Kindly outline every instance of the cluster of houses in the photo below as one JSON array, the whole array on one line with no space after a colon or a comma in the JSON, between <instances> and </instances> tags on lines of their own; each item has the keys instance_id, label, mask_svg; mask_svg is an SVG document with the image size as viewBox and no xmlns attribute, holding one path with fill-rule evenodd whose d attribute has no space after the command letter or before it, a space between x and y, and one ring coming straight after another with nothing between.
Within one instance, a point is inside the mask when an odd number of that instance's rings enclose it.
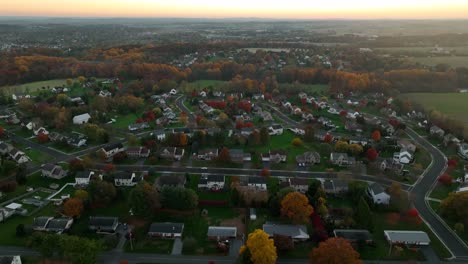
<instances>
[{"instance_id":1,"label":"cluster of houses","mask_svg":"<svg viewBox=\"0 0 468 264\"><path fill-rule=\"evenodd\" d=\"M10 144L3 142L0 141L0 155L5 156L6 156L18 164L23 164L31 161L31 160L25 153L18 149L14 147Z\"/></svg>"}]
</instances>

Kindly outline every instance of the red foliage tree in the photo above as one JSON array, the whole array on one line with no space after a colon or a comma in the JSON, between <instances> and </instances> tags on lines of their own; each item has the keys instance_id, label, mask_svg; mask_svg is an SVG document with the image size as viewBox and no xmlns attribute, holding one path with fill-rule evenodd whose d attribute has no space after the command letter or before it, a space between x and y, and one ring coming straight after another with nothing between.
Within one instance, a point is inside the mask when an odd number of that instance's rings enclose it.
<instances>
[{"instance_id":1,"label":"red foliage tree","mask_svg":"<svg viewBox=\"0 0 468 264\"><path fill-rule=\"evenodd\" d=\"M48 135L43 133L40 133L36 138L39 143L46 143L49 139Z\"/></svg>"},{"instance_id":2,"label":"red foliage tree","mask_svg":"<svg viewBox=\"0 0 468 264\"><path fill-rule=\"evenodd\" d=\"M400 123L397 119L393 119L393 118L389 120L388 119L388 123L394 127L397 128L400 124Z\"/></svg>"},{"instance_id":3,"label":"red foliage tree","mask_svg":"<svg viewBox=\"0 0 468 264\"><path fill-rule=\"evenodd\" d=\"M108 164L106 164L103 169L105 171L103 172L109 173L115 171L115 169L116 169L114 164L110 163Z\"/></svg>"},{"instance_id":4,"label":"red foliage tree","mask_svg":"<svg viewBox=\"0 0 468 264\"><path fill-rule=\"evenodd\" d=\"M377 159L378 155L379 155L377 150L375 148L372 148L368 149L366 154L368 159L371 161L375 161L373 160Z\"/></svg>"},{"instance_id":5,"label":"red foliage tree","mask_svg":"<svg viewBox=\"0 0 468 264\"><path fill-rule=\"evenodd\" d=\"M446 186L450 186L452 184L452 180L453 180L451 176L449 174L445 173L443 174L442 175L438 177L438 182Z\"/></svg>"},{"instance_id":6,"label":"red foliage tree","mask_svg":"<svg viewBox=\"0 0 468 264\"><path fill-rule=\"evenodd\" d=\"M324 138L324 142L328 142L328 143L332 141L333 140L333 136L330 134L326 134Z\"/></svg>"},{"instance_id":7,"label":"red foliage tree","mask_svg":"<svg viewBox=\"0 0 468 264\"><path fill-rule=\"evenodd\" d=\"M141 118L138 118L136 121L136 123L142 123L145 121Z\"/></svg>"},{"instance_id":8,"label":"red foliage tree","mask_svg":"<svg viewBox=\"0 0 468 264\"><path fill-rule=\"evenodd\" d=\"M419 213L418 212L415 208L412 208L408 210L407 215L411 217L419 217Z\"/></svg>"},{"instance_id":9,"label":"red foliage tree","mask_svg":"<svg viewBox=\"0 0 468 264\"><path fill-rule=\"evenodd\" d=\"M456 166L457 168L458 162L458 161L454 159L449 159L447 163L449 168L454 169Z\"/></svg>"},{"instance_id":10,"label":"red foliage tree","mask_svg":"<svg viewBox=\"0 0 468 264\"><path fill-rule=\"evenodd\" d=\"M221 110L225 109L227 105L226 102L222 101L206 101L205 103L210 106L216 109L220 109Z\"/></svg>"},{"instance_id":11,"label":"red foliage tree","mask_svg":"<svg viewBox=\"0 0 468 264\"><path fill-rule=\"evenodd\" d=\"M155 115L153 111L149 111L145 113L145 121L150 122L155 120L156 119Z\"/></svg>"},{"instance_id":12,"label":"red foliage tree","mask_svg":"<svg viewBox=\"0 0 468 264\"><path fill-rule=\"evenodd\" d=\"M249 102L243 101L239 101L237 107L238 105L238 108L248 113L250 113L252 109L252 104Z\"/></svg>"},{"instance_id":13,"label":"red foliage tree","mask_svg":"<svg viewBox=\"0 0 468 264\"><path fill-rule=\"evenodd\" d=\"M381 139L381 134L379 130L375 130L372 134L372 139L376 142L380 141Z\"/></svg>"},{"instance_id":14,"label":"red foliage tree","mask_svg":"<svg viewBox=\"0 0 468 264\"><path fill-rule=\"evenodd\" d=\"M0 138L4 136L4 133L5 131L3 127L0 127Z\"/></svg>"},{"instance_id":15,"label":"red foliage tree","mask_svg":"<svg viewBox=\"0 0 468 264\"><path fill-rule=\"evenodd\" d=\"M348 113L346 110L341 110L339 114L341 117L346 117Z\"/></svg>"},{"instance_id":16,"label":"red foliage tree","mask_svg":"<svg viewBox=\"0 0 468 264\"><path fill-rule=\"evenodd\" d=\"M270 172L268 168L263 168L261 171L260 175L264 177L268 177L270 176Z\"/></svg>"}]
</instances>

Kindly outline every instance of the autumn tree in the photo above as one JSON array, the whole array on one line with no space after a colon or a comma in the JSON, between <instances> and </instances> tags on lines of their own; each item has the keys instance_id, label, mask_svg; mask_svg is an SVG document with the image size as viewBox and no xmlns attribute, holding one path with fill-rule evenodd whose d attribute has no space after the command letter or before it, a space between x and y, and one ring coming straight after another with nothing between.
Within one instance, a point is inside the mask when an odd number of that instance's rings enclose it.
<instances>
[{"instance_id":1,"label":"autumn tree","mask_svg":"<svg viewBox=\"0 0 468 264\"><path fill-rule=\"evenodd\" d=\"M376 149L375 148L371 148L367 150L366 155L369 160L372 161L376 160L379 154L378 153Z\"/></svg>"},{"instance_id":2,"label":"autumn tree","mask_svg":"<svg viewBox=\"0 0 468 264\"><path fill-rule=\"evenodd\" d=\"M273 239L270 239L268 234L262 230L258 229L249 234L247 239L246 246L242 246L240 250L240 254L245 254L250 256L250 260L255 264L272 264L276 263L277 258L277 254Z\"/></svg>"},{"instance_id":3,"label":"autumn tree","mask_svg":"<svg viewBox=\"0 0 468 264\"><path fill-rule=\"evenodd\" d=\"M349 147L349 151L355 156L359 156L363 151L363 147L359 144L350 144Z\"/></svg>"},{"instance_id":4,"label":"autumn tree","mask_svg":"<svg viewBox=\"0 0 468 264\"><path fill-rule=\"evenodd\" d=\"M76 198L82 200L84 202L88 200L89 199L89 195L87 191L85 190L76 190L74 193L74 198Z\"/></svg>"},{"instance_id":5,"label":"autumn tree","mask_svg":"<svg viewBox=\"0 0 468 264\"><path fill-rule=\"evenodd\" d=\"M447 173L446 173L442 174L442 175L438 177L438 182L446 186L450 186L451 185L453 180L452 176L451 176Z\"/></svg>"},{"instance_id":6,"label":"autumn tree","mask_svg":"<svg viewBox=\"0 0 468 264\"><path fill-rule=\"evenodd\" d=\"M0 126L0 138L1 138L5 135L5 131L3 127Z\"/></svg>"},{"instance_id":7,"label":"autumn tree","mask_svg":"<svg viewBox=\"0 0 468 264\"><path fill-rule=\"evenodd\" d=\"M70 198L63 204L63 208L64 214L70 217L79 217L81 214L83 210L83 202L81 199L75 198Z\"/></svg>"},{"instance_id":8,"label":"autumn tree","mask_svg":"<svg viewBox=\"0 0 468 264\"><path fill-rule=\"evenodd\" d=\"M266 127L262 127L264 128L261 128L260 133L260 140L262 145L267 145L270 141L270 136L268 132L268 129Z\"/></svg>"},{"instance_id":9,"label":"autumn tree","mask_svg":"<svg viewBox=\"0 0 468 264\"><path fill-rule=\"evenodd\" d=\"M359 258L359 252L355 251L349 241L343 238L330 238L325 241L320 243L319 246L313 249L310 255L310 259L309 263L313 264L317 263L338 264L361 264L362 262Z\"/></svg>"},{"instance_id":10,"label":"autumn tree","mask_svg":"<svg viewBox=\"0 0 468 264\"><path fill-rule=\"evenodd\" d=\"M381 139L381 132L378 130L374 130L376 131L373 131L371 136L372 138L375 142L379 142Z\"/></svg>"},{"instance_id":11,"label":"autumn tree","mask_svg":"<svg viewBox=\"0 0 468 264\"><path fill-rule=\"evenodd\" d=\"M290 219L295 223L305 223L309 222L310 215L313 213L314 209L309 203L308 198L304 194L297 192L293 192L286 195L281 202L281 215Z\"/></svg>"},{"instance_id":12,"label":"autumn tree","mask_svg":"<svg viewBox=\"0 0 468 264\"><path fill-rule=\"evenodd\" d=\"M347 152L349 149L349 144L345 141L338 141L337 143L336 141L335 147L335 151L340 152Z\"/></svg>"},{"instance_id":13,"label":"autumn tree","mask_svg":"<svg viewBox=\"0 0 468 264\"><path fill-rule=\"evenodd\" d=\"M442 215L448 219L453 222L461 222L466 221L466 217L468 216L468 206L466 206L468 203L468 192L459 192L457 193L450 193L448 197L442 200L440 207L440 211Z\"/></svg>"},{"instance_id":14,"label":"autumn tree","mask_svg":"<svg viewBox=\"0 0 468 264\"><path fill-rule=\"evenodd\" d=\"M275 247L276 247L278 251L288 251L294 249L294 243L293 239L289 236L274 234L273 238Z\"/></svg>"},{"instance_id":15,"label":"autumn tree","mask_svg":"<svg viewBox=\"0 0 468 264\"><path fill-rule=\"evenodd\" d=\"M217 160L221 162L231 162L231 156L230 158L229 148L228 150L225 146L224 149L223 147L219 153L218 158Z\"/></svg>"},{"instance_id":16,"label":"autumn tree","mask_svg":"<svg viewBox=\"0 0 468 264\"><path fill-rule=\"evenodd\" d=\"M299 138L294 138L292 141L292 145L296 147L298 147L302 145L303 143L301 139Z\"/></svg>"},{"instance_id":17,"label":"autumn tree","mask_svg":"<svg viewBox=\"0 0 468 264\"><path fill-rule=\"evenodd\" d=\"M88 191L90 195L91 201L94 205L103 206L109 205L115 198L117 194L117 192L113 184L109 182L100 180L94 180L89 184Z\"/></svg>"},{"instance_id":18,"label":"autumn tree","mask_svg":"<svg viewBox=\"0 0 468 264\"><path fill-rule=\"evenodd\" d=\"M128 199L129 206L132 210L133 214L139 217L147 217L151 216L155 209L157 209L161 207L159 196L158 192L149 183L145 182L140 182L136 187L132 189L129 195L129 201Z\"/></svg>"},{"instance_id":19,"label":"autumn tree","mask_svg":"<svg viewBox=\"0 0 468 264\"><path fill-rule=\"evenodd\" d=\"M44 133L39 133L36 138L39 143L46 143L49 139L48 135Z\"/></svg>"},{"instance_id":20,"label":"autumn tree","mask_svg":"<svg viewBox=\"0 0 468 264\"><path fill-rule=\"evenodd\" d=\"M262 177L266 177L266 178L270 176L270 170L267 168L263 168L260 173L260 174Z\"/></svg>"}]
</instances>

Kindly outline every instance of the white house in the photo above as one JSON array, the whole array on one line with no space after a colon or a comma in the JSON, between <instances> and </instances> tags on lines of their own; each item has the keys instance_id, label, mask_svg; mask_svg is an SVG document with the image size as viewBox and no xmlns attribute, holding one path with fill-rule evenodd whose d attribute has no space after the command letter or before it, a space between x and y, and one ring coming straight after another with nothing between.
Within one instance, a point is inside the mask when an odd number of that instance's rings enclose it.
<instances>
[{"instance_id":1,"label":"white house","mask_svg":"<svg viewBox=\"0 0 468 264\"><path fill-rule=\"evenodd\" d=\"M177 90L175 89L171 89L170 94L172 95L176 95L177 94Z\"/></svg>"},{"instance_id":2,"label":"white house","mask_svg":"<svg viewBox=\"0 0 468 264\"><path fill-rule=\"evenodd\" d=\"M48 135L50 133L43 127L39 127L41 128L35 129L33 131L34 135L36 135L36 136L40 134Z\"/></svg>"},{"instance_id":3,"label":"white house","mask_svg":"<svg viewBox=\"0 0 468 264\"><path fill-rule=\"evenodd\" d=\"M266 191L267 189L267 181L265 177L259 177L253 176L255 177L249 177L248 180L247 186L250 188L255 189L261 191Z\"/></svg>"},{"instance_id":4,"label":"white house","mask_svg":"<svg viewBox=\"0 0 468 264\"><path fill-rule=\"evenodd\" d=\"M131 187L137 185L143 178L141 173L141 175L137 175L135 172L129 173L131 172L121 172L114 175L114 182L115 186L120 186Z\"/></svg>"},{"instance_id":5,"label":"white house","mask_svg":"<svg viewBox=\"0 0 468 264\"><path fill-rule=\"evenodd\" d=\"M99 92L99 96L102 97L112 97L112 93L107 90L102 90Z\"/></svg>"},{"instance_id":6,"label":"white house","mask_svg":"<svg viewBox=\"0 0 468 264\"><path fill-rule=\"evenodd\" d=\"M47 177L55 179L61 179L65 177L66 175L66 171L62 169L63 168L59 166L54 164L48 163L46 164L44 164L41 169L41 173L43 177Z\"/></svg>"},{"instance_id":7,"label":"white house","mask_svg":"<svg viewBox=\"0 0 468 264\"><path fill-rule=\"evenodd\" d=\"M21 257L22 256L16 255L14 256L0 256L0 263L5 264L22 264Z\"/></svg>"},{"instance_id":8,"label":"white house","mask_svg":"<svg viewBox=\"0 0 468 264\"><path fill-rule=\"evenodd\" d=\"M208 175L204 174L206 175L202 175L200 179L198 184L198 188L211 190L214 191L219 191L224 189L225 185L225 176L223 175Z\"/></svg>"},{"instance_id":9,"label":"white house","mask_svg":"<svg viewBox=\"0 0 468 264\"><path fill-rule=\"evenodd\" d=\"M88 123L90 118L92 117L87 113L84 114L78 115L73 117L73 124L77 124L78 125Z\"/></svg>"},{"instance_id":10,"label":"white house","mask_svg":"<svg viewBox=\"0 0 468 264\"><path fill-rule=\"evenodd\" d=\"M279 224L267 222L263 226L263 231L265 231L271 238L275 235L280 235L289 237L293 239L293 241L304 241L310 238L309 233L308 235L307 227L304 225L289 225Z\"/></svg>"},{"instance_id":11,"label":"white house","mask_svg":"<svg viewBox=\"0 0 468 264\"><path fill-rule=\"evenodd\" d=\"M13 215L15 211L10 209L4 208L0 208L0 222L2 222L9 218L9 217L13 216Z\"/></svg>"},{"instance_id":12,"label":"white house","mask_svg":"<svg viewBox=\"0 0 468 264\"><path fill-rule=\"evenodd\" d=\"M421 231L413 231L393 230L384 230L384 234L387 241L391 244L419 245L429 245L431 241L430 240L429 236L425 232Z\"/></svg>"},{"instance_id":13,"label":"white house","mask_svg":"<svg viewBox=\"0 0 468 264\"><path fill-rule=\"evenodd\" d=\"M372 199L375 204L384 204L388 205L390 202L390 195L386 193L382 186L381 185L377 183L373 183L368 187L367 191L369 195Z\"/></svg>"},{"instance_id":14,"label":"white house","mask_svg":"<svg viewBox=\"0 0 468 264\"><path fill-rule=\"evenodd\" d=\"M273 125L268 128L269 135L282 135L283 133L283 127L280 125Z\"/></svg>"},{"instance_id":15,"label":"white house","mask_svg":"<svg viewBox=\"0 0 468 264\"><path fill-rule=\"evenodd\" d=\"M395 162L403 164L409 164L412 162L413 158L413 153L407 150L403 149L399 152L395 152L393 157L394 161Z\"/></svg>"},{"instance_id":16,"label":"white house","mask_svg":"<svg viewBox=\"0 0 468 264\"><path fill-rule=\"evenodd\" d=\"M102 151L103 151L108 159L112 157L116 154L125 150L122 144L123 143L116 143L118 144L110 145L100 149Z\"/></svg>"},{"instance_id":17,"label":"white house","mask_svg":"<svg viewBox=\"0 0 468 264\"><path fill-rule=\"evenodd\" d=\"M468 159L468 143L465 143L461 144L458 148L458 153L462 158L467 159Z\"/></svg>"},{"instance_id":18,"label":"white house","mask_svg":"<svg viewBox=\"0 0 468 264\"><path fill-rule=\"evenodd\" d=\"M181 237L184 229L184 224L182 223L171 223L167 222L165 223L152 223L150 227L148 232L148 236L152 237L156 237L171 238Z\"/></svg>"},{"instance_id":19,"label":"white house","mask_svg":"<svg viewBox=\"0 0 468 264\"><path fill-rule=\"evenodd\" d=\"M98 178L102 179L103 175L96 173L98 172L92 171L80 171L82 172L78 172L75 177L75 185L78 186L85 186L89 185L90 181L94 178Z\"/></svg>"}]
</instances>

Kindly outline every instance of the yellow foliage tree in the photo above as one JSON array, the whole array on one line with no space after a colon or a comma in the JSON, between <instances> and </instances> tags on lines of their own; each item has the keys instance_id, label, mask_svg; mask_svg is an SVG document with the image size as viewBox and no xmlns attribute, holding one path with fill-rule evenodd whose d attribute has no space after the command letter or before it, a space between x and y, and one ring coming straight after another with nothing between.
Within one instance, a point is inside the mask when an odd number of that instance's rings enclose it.
<instances>
[{"instance_id":1,"label":"yellow foliage tree","mask_svg":"<svg viewBox=\"0 0 468 264\"><path fill-rule=\"evenodd\" d=\"M295 223L306 223L310 221L310 216L314 211L313 207L309 204L309 200L304 194L297 192L291 192L285 196L281 202L281 215L290 219Z\"/></svg>"},{"instance_id":2,"label":"yellow foliage tree","mask_svg":"<svg viewBox=\"0 0 468 264\"><path fill-rule=\"evenodd\" d=\"M248 235L248 239L246 245L246 246L250 253L251 257L251 261L255 264L272 264L276 263L277 258L277 254L273 239L270 239L268 234L262 230L258 229Z\"/></svg>"},{"instance_id":3,"label":"yellow foliage tree","mask_svg":"<svg viewBox=\"0 0 468 264\"><path fill-rule=\"evenodd\" d=\"M359 253L354 250L350 243L346 240L342 238L331 238L321 243L320 242L319 246L313 249L310 255L310 263L344 264L362 264L362 262L359 258Z\"/></svg>"}]
</instances>

